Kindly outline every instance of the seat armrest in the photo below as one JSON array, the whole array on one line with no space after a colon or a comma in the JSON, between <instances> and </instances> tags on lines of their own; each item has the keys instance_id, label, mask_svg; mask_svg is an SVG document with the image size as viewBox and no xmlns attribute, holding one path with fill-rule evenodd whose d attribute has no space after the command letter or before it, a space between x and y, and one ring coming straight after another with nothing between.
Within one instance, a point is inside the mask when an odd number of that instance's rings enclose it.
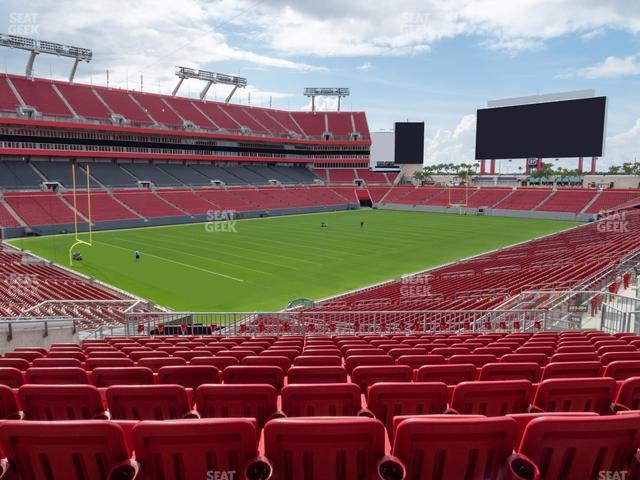
<instances>
[{"instance_id":1,"label":"seat armrest","mask_svg":"<svg viewBox=\"0 0 640 480\"><path fill-rule=\"evenodd\" d=\"M131 459L120 463L113 467L109 473L108 480L141 480L140 465L134 460Z\"/></svg>"},{"instance_id":2,"label":"seat armrest","mask_svg":"<svg viewBox=\"0 0 640 480\"><path fill-rule=\"evenodd\" d=\"M377 461L377 472L379 480L404 480L406 477L406 469L402 461L398 458L392 455L386 455Z\"/></svg>"},{"instance_id":3,"label":"seat armrest","mask_svg":"<svg viewBox=\"0 0 640 480\"><path fill-rule=\"evenodd\" d=\"M281 410L277 410L274 412L268 417L267 422L271 420L282 418L287 418L287 415Z\"/></svg>"},{"instance_id":4,"label":"seat armrest","mask_svg":"<svg viewBox=\"0 0 640 480\"><path fill-rule=\"evenodd\" d=\"M507 460L510 475L508 478L511 480L538 480L540 477L540 473L536 464L524 455L517 453L513 453Z\"/></svg>"},{"instance_id":5,"label":"seat armrest","mask_svg":"<svg viewBox=\"0 0 640 480\"><path fill-rule=\"evenodd\" d=\"M362 417L372 418L376 418L373 412L367 408L361 408L357 413L356 415Z\"/></svg>"},{"instance_id":6,"label":"seat armrest","mask_svg":"<svg viewBox=\"0 0 640 480\"><path fill-rule=\"evenodd\" d=\"M244 475L244 480L268 480L272 478L273 474L273 466L267 457L259 455L245 462Z\"/></svg>"},{"instance_id":7,"label":"seat armrest","mask_svg":"<svg viewBox=\"0 0 640 480\"><path fill-rule=\"evenodd\" d=\"M631 409L622 404L616 402L612 402L611 406L610 404L610 409L611 413L615 413L623 411L627 411Z\"/></svg>"}]
</instances>

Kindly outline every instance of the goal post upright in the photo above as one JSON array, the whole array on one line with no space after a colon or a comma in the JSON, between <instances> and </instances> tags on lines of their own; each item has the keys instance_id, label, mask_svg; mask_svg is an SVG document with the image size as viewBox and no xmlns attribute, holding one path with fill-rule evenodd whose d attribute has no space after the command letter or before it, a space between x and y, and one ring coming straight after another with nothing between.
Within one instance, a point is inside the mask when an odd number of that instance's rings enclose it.
<instances>
[{"instance_id":1,"label":"goal post upright","mask_svg":"<svg viewBox=\"0 0 640 480\"><path fill-rule=\"evenodd\" d=\"M88 164L86 168L87 188L86 188L88 212L87 217L88 223L89 241L84 240L79 237L78 226L77 192L76 172L75 163L72 163L71 167L72 169L73 208L74 222L74 242L69 249L69 265L73 266L73 249L79 245L92 246L92 220L91 211L90 188L90 170Z\"/></svg>"}]
</instances>

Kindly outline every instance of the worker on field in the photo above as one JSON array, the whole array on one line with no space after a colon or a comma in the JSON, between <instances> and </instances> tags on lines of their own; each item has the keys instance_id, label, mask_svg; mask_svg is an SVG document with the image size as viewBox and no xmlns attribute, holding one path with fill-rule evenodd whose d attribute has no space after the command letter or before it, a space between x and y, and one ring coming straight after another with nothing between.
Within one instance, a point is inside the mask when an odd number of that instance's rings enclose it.
<instances>
[{"instance_id":1,"label":"worker on field","mask_svg":"<svg viewBox=\"0 0 640 480\"><path fill-rule=\"evenodd\" d=\"M364 223L362 220L360 223L360 227L363 228L364 227Z\"/></svg>"},{"instance_id":2,"label":"worker on field","mask_svg":"<svg viewBox=\"0 0 640 480\"><path fill-rule=\"evenodd\" d=\"M140 251L136 250L135 253L135 259L136 261L140 260L141 256Z\"/></svg>"}]
</instances>

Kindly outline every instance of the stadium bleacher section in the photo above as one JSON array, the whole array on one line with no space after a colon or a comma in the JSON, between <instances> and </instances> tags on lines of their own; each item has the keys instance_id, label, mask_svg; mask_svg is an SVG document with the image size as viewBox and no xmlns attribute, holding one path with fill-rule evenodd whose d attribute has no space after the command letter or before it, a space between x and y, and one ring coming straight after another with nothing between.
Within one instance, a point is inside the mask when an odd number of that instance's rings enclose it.
<instances>
[{"instance_id":1,"label":"stadium bleacher section","mask_svg":"<svg viewBox=\"0 0 640 480\"><path fill-rule=\"evenodd\" d=\"M546 290L575 288L581 285L588 285L610 267L615 267L622 258L637 251L640 247L640 212L626 214L624 231L612 232L603 230L597 222L462 261L414 276L412 281L424 287L419 294L406 295L407 280L394 280L384 284L334 298L319 304L316 308L323 311L365 311L441 310L481 310L495 308L511 297L527 290ZM565 263L567 268L557 268Z\"/></svg>"},{"instance_id":2,"label":"stadium bleacher section","mask_svg":"<svg viewBox=\"0 0 640 480\"><path fill-rule=\"evenodd\" d=\"M640 440L640 423L637 366L638 360L617 360L616 347L640 359L640 336L630 333L614 335L593 331L483 333L415 335L161 336L113 337L76 344L53 344L50 349L24 348L7 353L0 361L0 448L7 461L1 464L25 478L207 478L208 472L242 472L246 479L367 478L398 480L409 478L517 478L522 479L593 478L593 472L614 471L628 477L635 471ZM597 359L598 369L591 377L544 375L558 365L553 357L577 346ZM547 349L541 363L511 361L513 355L529 355L530 349ZM453 355L439 355L433 351L467 349L469 363L458 363ZM339 382L317 383L322 370L342 370ZM331 361L308 367L296 366L322 357L317 351L332 351ZM490 348L497 352L490 363L473 361ZM390 383L388 372L408 369L409 375ZM406 366L412 351L429 358ZM357 380L366 374L371 379L363 392ZM44 367L50 362L64 361L73 366ZM167 363L154 370L147 367L152 362ZM78 461L83 465L82 475L77 473Z\"/></svg>"}]
</instances>

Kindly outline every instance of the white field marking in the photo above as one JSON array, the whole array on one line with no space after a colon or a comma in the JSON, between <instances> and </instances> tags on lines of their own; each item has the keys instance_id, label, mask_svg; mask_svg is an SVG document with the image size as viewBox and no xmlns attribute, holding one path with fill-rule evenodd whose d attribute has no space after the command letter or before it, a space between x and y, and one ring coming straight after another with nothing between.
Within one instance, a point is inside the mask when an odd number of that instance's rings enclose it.
<instances>
[{"instance_id":1,"label":"white field marking","mask_svg":"<svg viewBox=\"0 0 640 480\"><path fill-rule=\"evenodd\" d=\"M224 261L216 258L206 257L186 252L187 251L172 248L159 246L154 243L150 243L145 241L140 241L135 239L118 239L125 242L130 243L137 243L141 245L147 245L151 247L197 258L205 261L206 262L211 262L218 263L230 266L236 268L242 269L256 273L267 275L272 275L272 273L263 271ZM165 242L170 241L171 240L165 240ZM161 242L163 240L158 240Z\"/></svg>"},{"instance_id":2,"label":"white field marking","mask_svg":"<svg viewBox=\"0 0 640 480\"><path fill-rule=\"evenodd\" d=\"M154 248L156 248L173 252L184 255L190 256L210 262L219 263L238 268L266 275L272 275L272 273L254 269L233 263L228 262L215 258L207 257L186 252L187 251L167 247L163 247L155 244L156 243L151 244L144 241L122 239L125 241L130 243L133 242L138 243L141 245L150 245ZM164 242L169 242L173 245L174 243L169 240L164 240ZM154 239L154 241L162 242L163 240ZM224 255L227 256L226 252Z\"/></svg>"},{"instance_id":3,"label":"white field marking","mask_svg":"<svg viewBox=\"0 0 640 480\"><path fill-rule=\"evenodd\" d=\"M147 256L171 263L184 267L204 272L213 275L226 278L235 281L244 283L242 279L198 267L166 258L159 256L147 253L144 255ZM97 241L94 240L94 243L100 244L127 251L134 252L134 250L105 242Z\"/></svg>"},{"instance_id":4,"label":"white field marking","mask_svg":"<svg viewBox=\"0 0 640 480\"><path fill-rule=\"evenodd\" d=\"M317 265L323 265L321 263L274 253L261 251L260 254L284 258L293 261L297 261ZM180 238L188 237L190 242L193 242L205 245L211 246L211 244L203 240L198 236L183 233ZM222 246L226 249L233 248L256 253L256 248L248 248L234 244L232 245L226 244ZM258 262L283 268L295 268L290 265L286 265L269 262L262 260L256 259ZM161 237L166 238L179 238L173 235L161 234ZM226 255L237 256L239 255L234 255L226 253ZM264 239L260 239L261 243Z\"/></svg>"}]
</instances>

